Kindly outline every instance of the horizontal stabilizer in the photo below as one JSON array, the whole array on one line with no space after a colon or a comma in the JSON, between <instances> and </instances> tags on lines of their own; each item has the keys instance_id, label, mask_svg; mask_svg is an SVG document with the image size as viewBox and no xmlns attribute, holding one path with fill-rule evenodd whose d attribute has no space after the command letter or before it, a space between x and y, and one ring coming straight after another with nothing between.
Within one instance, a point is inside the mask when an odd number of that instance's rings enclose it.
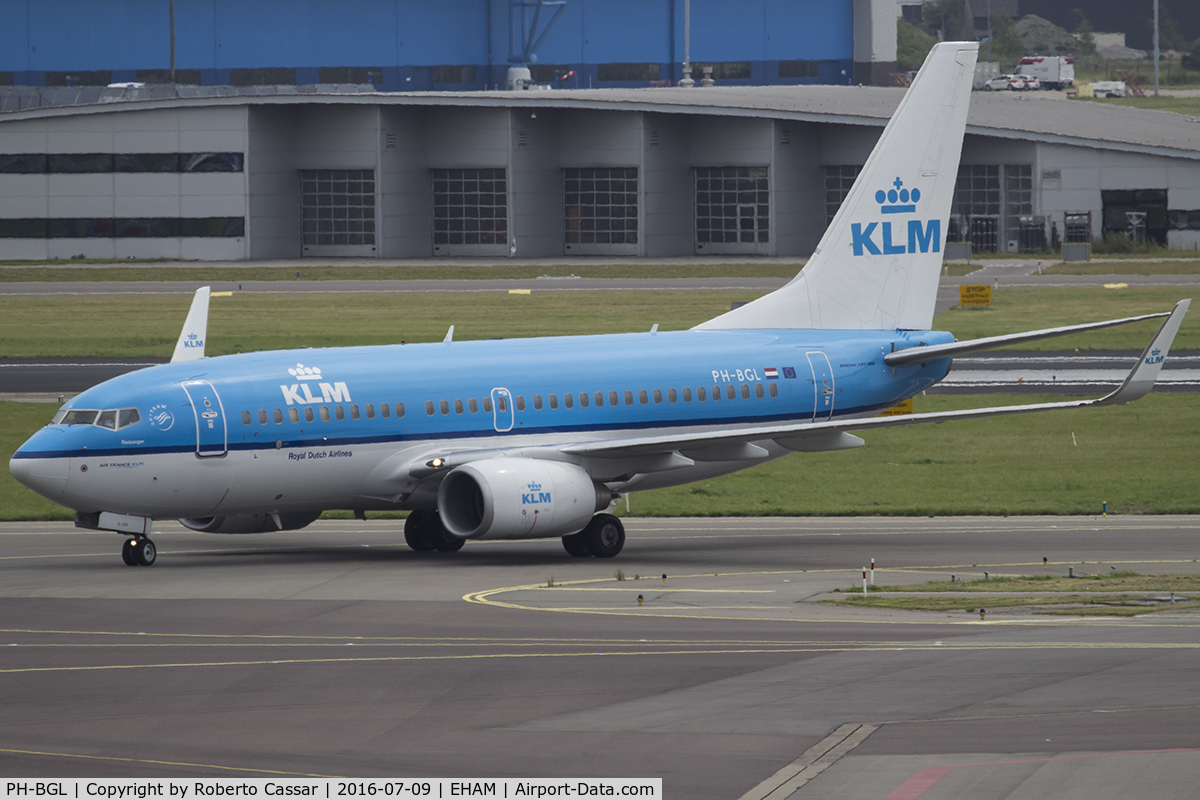
<instances>
[{"instance_id":1,"label":"horizontal stabilizer","mask_svg":"<svg viewBox=\"0 0 1200 800\"><path fill-rule=\"evenodd\" d=\"M1078 325L1068 326L954 342L940 345L910 347L884 355L884 362L890 366L895 366L941 358L958 356L968 353L993 349L1004 346L1029 342L1080 332L1101 329L1150 319L1168 317L1171 311Z\"/></svg>"},{"instance_id":2,"label":"horizontal stabilizer","mask_svg":"<svg viewBox=\"0 0 1200 800\"><path fill-rule=\"evenodd\" d=\"M171 363L201 359L205 356L205 346L208 312L211 287L205 286L196 291L187 317L171 359Z\"/></svg>"}]
</instances>

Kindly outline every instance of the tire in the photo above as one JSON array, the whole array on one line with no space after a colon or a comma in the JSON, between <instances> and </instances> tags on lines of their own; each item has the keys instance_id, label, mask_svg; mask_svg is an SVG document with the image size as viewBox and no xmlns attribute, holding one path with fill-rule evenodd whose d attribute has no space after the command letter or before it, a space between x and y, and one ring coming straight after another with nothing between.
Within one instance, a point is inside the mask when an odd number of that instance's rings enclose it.
<instances>
[{"instance_id":1,"label":"tire","mask_svg":"<svg viewBox=\"0 0 1200 800\"><path fill-rule=\"evenodd\" d=\"M433 545L428 534L429 530L428 521L431 513L424 511L413 511L406 520L404 528L404 535L407 545L414 551L420 552L432 550Z\"/></svg>"},{"instance_id":2,"label":"tire","mask_svg":"<svg viewBox=\"0 0 1200 800\"><path fill-rule=\"evenodd\" d=\"M127 539L123 544L121 553L123 562L128 566L137 566L138 564L133 551L134 547L137 543L137 539Z\"/></svg>"},{"instance_id":3,"label":"tire","mask_svg":"<svg viewBox=\"0 0 1200 800\"><path fill-rule=\"evenodd\" d=\"M570 556L577 557L587 557L591 555L586 539L586 533L580 533L562 537L562 543L565 550Z\"/></svg>"},{"instance_id":4,"label":"tire","mask_svg":"<svg viewBox=\"0 0 1200 800\"><path fill-rule=\"evenodd\" d=\"M592 518L583 533L589 552L598 558L609 558L614 557L621 552L625 541L625 535L623 524L616 516L609 514L598 514Z\"/></svg>"},{"instance_id":5,"label":"tire","mask_svg":"<svg viewBox=\"0 0 1200 800\"><path fill-rule=\"evenodd\" d=\"M157 553L155 544L148 538L139 539L132 549L133 558L138 566L152 566L156 563Z\"/></svg>"},{"instance_id":6,"label":"tire","mask_svg":"<svg viewBox=\"0 0 1200 800\"><path fill-rule=\"evenodd\" d=\"M993 91L993 89L991 85L985 83L984 90L989 92Z\"/></svg>"},{"instance_id":7,"label":"tire","mask_svg":"<svg viewBox=\"0 0 1200 800\"><path fill-rule=\"evenodd\" d=\"M428 538L433 548L440 552L456 552L464 546L466 540L449 532L441 521L438 512L432 512L427 525Z\"/></svg>"}]
</instances>

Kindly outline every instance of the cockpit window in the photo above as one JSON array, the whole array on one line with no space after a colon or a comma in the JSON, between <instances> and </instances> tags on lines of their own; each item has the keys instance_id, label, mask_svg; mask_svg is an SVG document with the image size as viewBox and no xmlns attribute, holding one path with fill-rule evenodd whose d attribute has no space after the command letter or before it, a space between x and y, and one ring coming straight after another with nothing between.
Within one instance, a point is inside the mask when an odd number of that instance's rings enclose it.
<instances>
[{"instance_id":1,"label":"cockpit window","mask_svg":"<svg viewBox=\"0 0 1200 800\"><path fill-rule=\"evenodd\" d=\"M122 429L135 424L140 421L140 414L136 408L120 409L118 427Z\"/></svg>"},{"instance_id":2,"label":"cockpit window","mask_svg":"<svg viewBox=\"0 0 1200 800\"><path fill-rule=\"evenodd\" d=\"M107 429L116 430L116 422L117 410L105 410L100 412L95 422L96 426Z\"/></svg>"},{"instance_id":3,"label":"cockpit window","mask_svg":"<svg viewBox=\"0 0 1200 800\"><path fill-rule=\"evenodd\" d=\"M90 425L94 423L99 412L95 410L70 409L64 412L60 422L67 425Z\"/></svg>"}]
</instances>

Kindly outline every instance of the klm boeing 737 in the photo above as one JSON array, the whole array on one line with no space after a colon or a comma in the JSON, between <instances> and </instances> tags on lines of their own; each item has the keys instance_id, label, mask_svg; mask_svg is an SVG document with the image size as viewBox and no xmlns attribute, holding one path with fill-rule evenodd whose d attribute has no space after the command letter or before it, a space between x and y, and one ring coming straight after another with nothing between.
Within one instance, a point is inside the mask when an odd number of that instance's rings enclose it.
<instances>
[{"instance_id":1,"label":"klm boeing 737","mask_svg":"<svg viewBox=\"0 0 1200 800\"><path fill-rule=\"evenodd\" d=\"M74 397L13 455L9 468L21 484L76 511L77 526L123 533L125 563L150 566L157 555L149 534L153 518L178 518L188 528L217 534L302 529L327 509L409 510L404 537L413 550L457 551L469 539L560 538L571 556L615 557L625 542L622 523L607 511L619 493L678 485L741 470L788 454L846 449L865 444L854 432L891 426L1126 403L1150 392L1189 303L1184 299L1171 312L959 342L950 333L931 331L943 247L967 115L978 45L952 42L935 45L807 265L787 286L687 331L506 340L439 343L261 352L205 358L208 288L198 291L171 362L114 378ZM955 355L1154 317L1167 319L1120 387L1101 399L885 417L876 414L944 379Z\"/></svg>"}]
</instances>

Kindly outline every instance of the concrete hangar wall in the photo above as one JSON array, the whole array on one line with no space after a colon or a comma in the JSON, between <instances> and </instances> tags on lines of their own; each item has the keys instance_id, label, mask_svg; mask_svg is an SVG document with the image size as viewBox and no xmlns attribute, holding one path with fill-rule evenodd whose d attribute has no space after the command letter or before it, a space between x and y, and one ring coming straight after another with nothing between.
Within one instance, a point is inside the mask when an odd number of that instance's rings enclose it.
<instances>
[{"instance_id":1,"label":"concrete hangar wall","mask_svg":"<svg viewBox=\"0 0 1200 800\"><path fill-rule=\"evenodd\" d=\"M509 0L189 0L175 3L176 76L179 83L209 85L372 83L384 91L473 90L504 85L508 62L520 59L520 14ZM695 63L714 65L717 80L730 84L883 83L895 67L895 3L891 0L691 0L691 56ZM96 85L129 81L161 83L169 81L171 27L167 0L0 0L0 83L29 86ZM684 0L570 0L537 52L533 78L545 84L572 70L575 74L558 85L571 88L637 86L678 81L684 54ZM541 16L541 28L556 10L549 6Z\"/></svg>"},{"instance_id":2,"label":"concrete hangar wall","mask_svg":"<svg viewBox=\"0 0 1200 800\"><path fill-rule=\"evenodd\" d=\"M0 115L0 258L122 257L224 259L350 256L376 257L748 254L807 256L837 209L903 92L897 89L812 86L696 89L204 97L28 110ZM971 240L977 251L1010 252L1126 228L1126 211L1146 211L1148 233L1175 247L1200 247L1200 141L1187 117L1108 106L977 94L973 101L950 228L951 238Z\"/></svg>"}]
</instances>

